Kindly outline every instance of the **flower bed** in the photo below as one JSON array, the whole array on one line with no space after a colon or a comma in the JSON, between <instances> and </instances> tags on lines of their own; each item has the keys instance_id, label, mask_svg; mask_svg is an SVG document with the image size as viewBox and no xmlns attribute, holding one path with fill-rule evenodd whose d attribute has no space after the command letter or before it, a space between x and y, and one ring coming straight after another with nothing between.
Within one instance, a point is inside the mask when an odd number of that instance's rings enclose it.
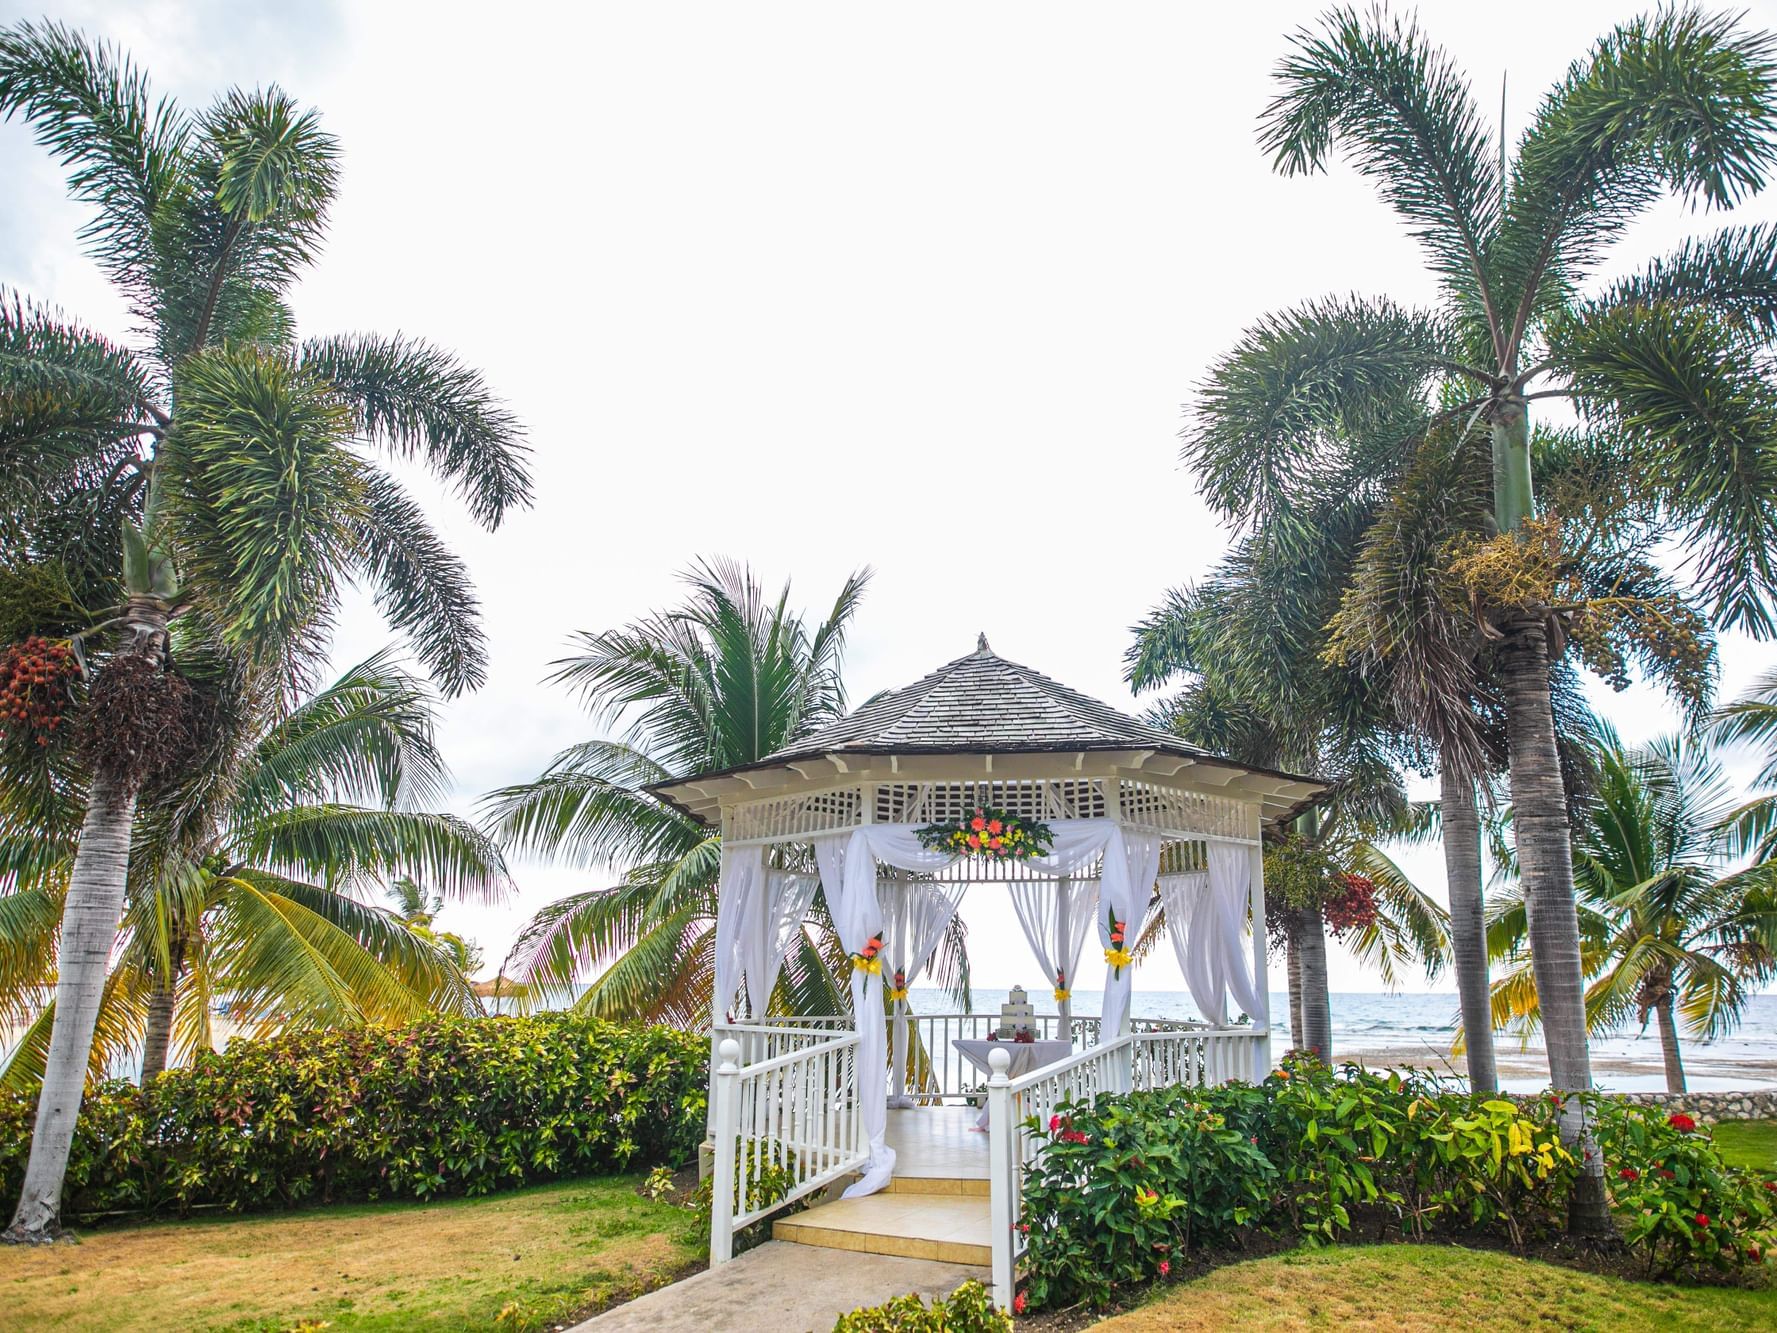
<instances>
[{"instance_id":1,"label":"flower bed","mask_svg":"<svg viewBox=\"0 0 1777 1333\"><path fill-rule=\"evenodd\" d=\"M1081 1303L1103 1307L1122 1292L1165 1277L1195 1251L1250 1242L1257 1233L1322 1245L1389 1233L1417 1240L1433 1235L1494 1239L1518 1249L1560 1234L1577 1165L1560 1143L1554 1107L1547 1098L1517 1100L1456 1092L1428 1077L1374 1074L1350 1066L1337 1074L1309 1059L1292 1059L1262 1083L1167 1089L1098 1099L1065 1109L1042 1127L1050 1144L1025 1181L1023 1214L1028 1232L1024 1294L1032 1309ZM1591 1099L1598 1147L1611 1165L1613 1195L1625 1241L1656 1275L1741 1270L1763 1263L1771 1244L1777 1180L1723 1165L1706 1132L1691 1117L1604 1099Z\"/></svg>"}]
</instances>

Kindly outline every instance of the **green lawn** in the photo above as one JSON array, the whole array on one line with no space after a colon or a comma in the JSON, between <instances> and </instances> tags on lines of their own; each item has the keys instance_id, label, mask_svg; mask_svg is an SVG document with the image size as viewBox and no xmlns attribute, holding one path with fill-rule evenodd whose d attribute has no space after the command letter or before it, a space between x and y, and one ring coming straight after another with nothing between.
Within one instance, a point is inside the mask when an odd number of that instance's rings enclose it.
<instances>
[{"instance_id":1,"label":"green lawn","mask_svg":"<svg viewBox=\"0 0 1777 1333\"><path fill-rule=\"evenodd\" d=\"M1402 1244L1300 1251L1229 1266L1169 1289L1149 1306L1095 1326L1109 1333L1157 1333L1161 1330L1286 1330L1345 1329L1430 1331L1487 1328L1540 1328L1634 1333L1641 1330L1708 1330L1777 1328L1777 1291L1682 1287L1607 1278L1489 1251Z\"/></svg>"},{"instance_id":2,"label":"green lawn","mask_svg":"<svg viewBox=\"0 0 1777 1333\"><path fill-rule=\"evenodd\" d=\"M32 1250L0 1249L0 1327L76 1330L285 1330L326 1325L333 1330L527 1329L658 1286L703 1257L697 1219L686 1210L638 1197L634 1177L553 1184L474 1200L334 1207L293 1213L89 1229L78 1242Z\"/></svg>"},{"instance_id":3,"label":"green lawn","mask_svg":"<svg viewBox=\"0 0 1777 1333\"><path fill-rule=\"evenodd\" d=\"M1777 1171L1777 1121L1729 1121L1714 1126L1712 1132L1724 1162L1766 1171Z\"/></svg>"}]
</instances>

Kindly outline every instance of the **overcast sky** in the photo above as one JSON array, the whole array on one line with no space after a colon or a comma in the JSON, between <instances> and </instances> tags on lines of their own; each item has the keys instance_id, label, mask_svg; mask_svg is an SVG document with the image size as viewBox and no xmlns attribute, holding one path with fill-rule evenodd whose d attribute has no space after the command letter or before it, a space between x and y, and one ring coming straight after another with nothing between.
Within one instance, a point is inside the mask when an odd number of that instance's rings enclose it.
<instances>
[{"instance_id":1,"label":"overcast sky","mask_svg":"<svg viewBox=\"0 0 1777 1333\"><path fill-rule=\"evenodd\" d=\"M166 92L199 107L228 85L277 82L319 108L345 154L328 250L293 297L305 333L401 330L435 339L480 367L529 427L539 503L489 536L434 490L423 492L476 574L494 647L490 685L444 709L443 733L463 810L485 789L535 775L558 747L591 731L570 701L539 682L572 631L619 625L676 599L675 575L698 555L740 556L806 606L826 604L851 569L877 571L847 658L852 699L909 682L989 636L997 652L1127 708L1118 670L1130 627L1171 585L1201 576L1227 544L1177 459L1181 412L1210 361L1268 310L1348 290L1427 302L1434 288L1405 232L1349 168L1293 181L1273 175L1254 135L1288 31L1313 20L1321 4L785 3L498 5L135 0L49 4L49 15L126 45ZM1439 3L1418 6L1424 25L1464 63L1491 118L1509 71L1505 115L1514 140L1543 92L1594 38L1638 7L1603 3ZM66 200L61 174L18 125L0 125L0 281L122 337L129 328L120 304L74 241L84 212ZM510 902L448 909L443 924L478 937L494 960L532 910L599 877L523 864ZM964 900L980 984L1037 979L1007 907L983 887ZM1606 273L1632 268L1714 220L1668 203L1630 233ZM1676 725L1657 695L1638 689L1599 704L1632 741ZM358 601L342 621L341 666L389 641L372 609ZM1769 648L1733 640L1724 647L1723 692L1739 691L1772 659ZM1170 955L1143 967L1139 988L1180 987ZM1421 852L1407 862L1428 889L1442 895L1441 857ZM1334 989L1378 989L1378 982L1340 954ZM1777 219L1770 191L1735 220ZM1777 28L1777 0L1754 0L1753 20ZM46 10L0 2L5 21Z\"/></svg>"}]
</instances>

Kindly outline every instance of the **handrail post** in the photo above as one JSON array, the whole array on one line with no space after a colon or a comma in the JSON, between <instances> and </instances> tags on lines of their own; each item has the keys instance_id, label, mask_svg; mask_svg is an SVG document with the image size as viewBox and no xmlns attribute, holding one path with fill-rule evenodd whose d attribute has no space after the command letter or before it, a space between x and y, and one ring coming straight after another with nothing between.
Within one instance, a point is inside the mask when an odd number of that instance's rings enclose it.
<instances>
[{"instance_id":1,"label":"handrail post","mask_svg":"<svg viewBox=\"0 0 1777 1333\"><path fill-rule=\"evenodd\" d=\"M990 1216L992 1232L992 1293L994 1301L1000 1308L1010 1310L1014 1297L1014 1283L1012 1241L1015 1195L1021 1184L1015 1150L1018 1129L1012 1122L1012 1099L1007 1076L1011 1058L1008 1051L996 1049L988 1053L990 1076L988 1080Z\"/></svg>"},{"instance_id":2,"label":"handrail post","mask_svg":"<svg viewBox=\"0 0 1777 1333\"><path fill-rule=\"evenodd\" d=\"M715 1076L715 1108L714 1117L710 1262L713 1267L732 1259L735 1206L734 1193L738 1140L740 1044L731 1037L720 1041Z\"/></svg>"}]
</instances>

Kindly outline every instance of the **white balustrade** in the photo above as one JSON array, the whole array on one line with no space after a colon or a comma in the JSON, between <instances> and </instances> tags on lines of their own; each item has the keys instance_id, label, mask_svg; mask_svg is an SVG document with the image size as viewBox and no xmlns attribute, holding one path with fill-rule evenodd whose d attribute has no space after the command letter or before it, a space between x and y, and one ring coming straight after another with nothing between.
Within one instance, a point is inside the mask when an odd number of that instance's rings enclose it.
<instances>
[{"instance_id":1,"label":"white balustrade","mask_svg":"<svg viewBox=\"0 0 1777 1333\"><path fill-rule=\"evenodd\" d=\"M734 1232L862 1167L868 1161L868 1144L858 1106L856 1058L859 1042L856 1032L726 1024L718 1041L712 1112L712 1200L711 1263L719 1264L731 1259ZM767 1173L782 1173L786 1188L754 1201L756 1186ZM746 1061L747 1041L764 1058Z\"/></svg>"}]
</instances>

